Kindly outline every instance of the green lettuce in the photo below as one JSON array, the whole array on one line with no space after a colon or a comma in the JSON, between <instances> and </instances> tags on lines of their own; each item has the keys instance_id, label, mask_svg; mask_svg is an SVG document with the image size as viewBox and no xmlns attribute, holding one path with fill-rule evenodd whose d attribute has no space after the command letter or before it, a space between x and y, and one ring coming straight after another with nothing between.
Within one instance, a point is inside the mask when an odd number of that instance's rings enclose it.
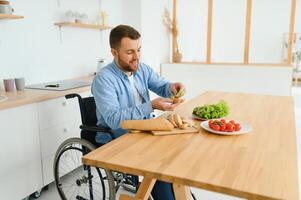
<instances>
[{"instance_id":1,"label":"green lettuce","mask_svg":"<svg viewBox=\"0 0 301 200\"><path fill-rule=\"evenodd\" d=\"M227 116L229 113L229 107L225 101L223 99L216 104L202 105L204 106L195 107L193 110L193 114L198 117L201 118L208 119L221 118Z\"/></svg>"}]
</instances>

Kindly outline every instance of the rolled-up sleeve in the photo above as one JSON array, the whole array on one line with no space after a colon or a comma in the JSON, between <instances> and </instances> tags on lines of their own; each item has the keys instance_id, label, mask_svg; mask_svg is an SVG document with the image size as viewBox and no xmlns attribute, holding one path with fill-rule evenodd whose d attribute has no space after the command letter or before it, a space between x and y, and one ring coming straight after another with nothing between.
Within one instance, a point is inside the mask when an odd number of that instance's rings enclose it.
<instances>
[{"instance_id":1,"label":"rolled-up sleeve","mask_svg":"<svg viewBox=\"0 0 301 200\"><path fill-rule=\"evenodd\" d=\"M157 74L152 68L146 65L145 64L146 68L145 69L147 70L148 78L148 85L149 89L158 95L164 97L169 97L172 95L171 90L171 83L166 80L162 77Z\"/></svg>"}]
</instances>

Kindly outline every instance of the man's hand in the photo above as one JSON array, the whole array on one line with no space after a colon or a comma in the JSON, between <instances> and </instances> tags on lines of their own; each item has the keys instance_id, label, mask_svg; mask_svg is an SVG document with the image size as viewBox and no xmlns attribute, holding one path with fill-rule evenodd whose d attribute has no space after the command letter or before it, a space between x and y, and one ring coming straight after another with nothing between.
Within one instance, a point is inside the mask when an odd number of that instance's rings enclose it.
<instances>
[{"instance_id":1,"label":"man's hand","mask_svg":"<svg viewBox=\"0 0 301 200\"><path fill-rule=\"evenodd\" d=\"M178 82L177 83L173 83L171 84L171 88L170 88L172 93L174 96L182 89L183 92L184 90L183 94L183 96L185 92L185 88L183 84Z\"/></svg>"},{"instance_id":2,"label":"man's hand","mask_svg":"<svg viewBox=\"0 0 301 200\"><path fill-rule=\"evenodd\" d=\"M153 109L156 109L164 111L173 111L176 107L179 104L172 104L172 99L168 98L164 98L158 97L160 98L157 98L151 101L151 102Z\"/></svg>"}]
</instances>

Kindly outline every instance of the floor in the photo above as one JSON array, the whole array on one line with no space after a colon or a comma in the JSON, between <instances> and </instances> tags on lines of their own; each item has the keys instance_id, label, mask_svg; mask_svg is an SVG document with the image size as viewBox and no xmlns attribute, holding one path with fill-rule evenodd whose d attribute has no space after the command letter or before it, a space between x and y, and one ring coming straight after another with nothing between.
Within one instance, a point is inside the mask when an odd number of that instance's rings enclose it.
<instances>
[{"instance_id":1,"label":"floor","mask_svg":"<svg viewBox=\"0 0 301 200\"><path fill-rule=\"evenodd\" d=\"M298 161L299 171L299 180L301 180L301 171L300 173L301 165L301 135L300 137L301 129L301 87L294 87L292 91L294 97L295 103L295 113L296 125L298 153L299 157ZM197 199L208 200L236 200L241 198L234 197L230 196L216 193L198 189L192 187L192 191L195 195ZM39 200L59 200L59 197L54 184L50 184L48 190L42 192L40 198L39 196ZM121 193L129 193L121 188L118 192L117 197ZM301 191L301 187L299 185L299 191Z\"/></svg>"}]
</instances>

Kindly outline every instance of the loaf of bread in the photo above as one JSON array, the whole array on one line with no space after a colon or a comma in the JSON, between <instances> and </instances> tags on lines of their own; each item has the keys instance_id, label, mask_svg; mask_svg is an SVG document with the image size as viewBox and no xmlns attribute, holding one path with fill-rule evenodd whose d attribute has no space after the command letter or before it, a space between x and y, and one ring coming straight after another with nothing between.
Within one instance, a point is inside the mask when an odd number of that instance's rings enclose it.
<instances>
[{"instance_id":1,"label":"loaf of bread","mask_svg":"<svg viewBox=\"0 0 301 200\"><path fill-rule=\"evenodd\" d=\"M164 118L155 118L155 119L137 120L126 120L121 122L120 127L124 129L131 130L136 130L153 131L151 130L157 131L161 130L170 131L172 130L174 126L166 119Z\"/></svg>"},{"instance_id":2,"label":"loaf of bread","mask_svg":"<svg viewBox=\"0 0 301 200\"><path fill-rule=\"evenodd\" d=\"M183 117L178 114L172 114L171 112L171 114L167 116L167 118L171 124L172 124L174 128L187 129L188 127L192 127L193 125L192 121L187 118L188 117Z\"/></svg>"}]
</instances>

